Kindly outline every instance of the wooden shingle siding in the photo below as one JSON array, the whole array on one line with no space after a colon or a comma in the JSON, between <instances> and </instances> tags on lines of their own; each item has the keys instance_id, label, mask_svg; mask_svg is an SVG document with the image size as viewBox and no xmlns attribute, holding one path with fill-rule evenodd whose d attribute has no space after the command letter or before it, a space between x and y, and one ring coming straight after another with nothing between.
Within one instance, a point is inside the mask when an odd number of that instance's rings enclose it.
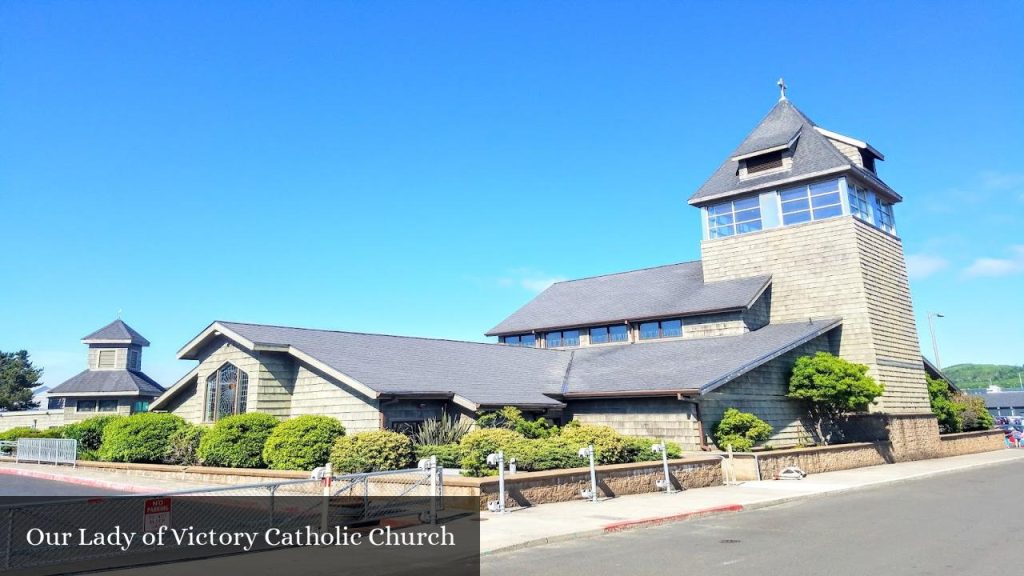
<instances>
[{"instance_id":1,"label":"wooden shingle siding","mask_svg":"<svg viewBox=\"0 0 1024 576\"><path fill-rule=\"evenodd\" d=\"M886 392L876 409L891 412L929 412L930 408L911 304L905 264L899 239L853 217L846 216L722 239L703 241L702 246L705 279L709 282L759 274L773 274L770 310L772 323L805 321L809 318L841 317L843 321L840 355L849 360L868 365L872 376L886 386ZM888 366L894 360L906 366L898 369Z\"/></svg>"},{"instance_id":2,"label":"wooden shingle siding","mask_svg":"<svg viewBox=\"0 0 1024 576\"><path fill-rule=\"evenodd\" d=\"M821 351L833 352L828 335L823 335L741 376L701 398L701 415L709 443L715 426L720 421L725 410L733 407L741 411L753 413L773 427L772 437L765 443L778 447L792 446L799 444L814 444L812 428L806 420L805 409L800 403L788 398L788 381L793 365L797 358Z\"/></svg>"},{"instance_id":3,"label":"wooden shingle siding","mask_svg":"<svg viewBox=\"0 0 1024 576\"><path fill-rule=\"evenodd\" d=\"M381 423L378 400L365 396L348 386L329 377L302 363L298 363L297 373L291 400L291 417L308 414L321 414L338 418L346 428L346 434L380 429Z\"/></svg>"},{"instance_id":4,"label":"wooden shingle siding","mask_svg":"<svg viewBox=\"0 0 1024 576\"><path fill-rule=\"evenodd\" d=\"M700 433L694 404L671 398L572 400L566 410L566 419L575 419L587 424L606 425L623 434L666 440L678 443L686 450L700 450Z\"/></svg>"}]
</instances>

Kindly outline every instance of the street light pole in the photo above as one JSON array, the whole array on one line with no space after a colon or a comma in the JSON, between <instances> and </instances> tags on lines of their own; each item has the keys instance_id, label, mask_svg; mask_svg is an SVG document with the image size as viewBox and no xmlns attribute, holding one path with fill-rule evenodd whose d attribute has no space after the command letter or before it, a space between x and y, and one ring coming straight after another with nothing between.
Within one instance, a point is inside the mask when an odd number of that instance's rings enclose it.
<instances>
[{"instance_id":1,"label":"street light pole","mask_svg":"<svg viewBox=\"0 0 1024 576\"><path fill-rule=\"evenodd\" d=\"M942 367L935 331L934 322L934 317L944 318L944 315L940 313L928 312L928 316L929 326L933 349L933 352L936 366L940 371Z\"/></svg>"}]
</instances>

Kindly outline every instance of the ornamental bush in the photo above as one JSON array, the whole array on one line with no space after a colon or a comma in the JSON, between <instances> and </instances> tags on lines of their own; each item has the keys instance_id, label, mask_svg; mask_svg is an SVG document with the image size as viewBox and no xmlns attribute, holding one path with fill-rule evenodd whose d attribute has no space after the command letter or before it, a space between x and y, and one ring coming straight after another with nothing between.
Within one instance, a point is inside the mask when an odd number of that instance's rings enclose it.
<instances>
[{"instance_id":1,"label":"ornamental bush","mask_svg":"<svg viewBox=\"0 0 1024 576\"><path fill-rule=\"evenodd\" d=\"M266 466L263 457L264 445L279 421L273 416L265 413L253 412L224 417L218 420L201 438L197 452L198 459L203 465L212 466L242 468L261 468Z\"/></svg>"},{"instance_id":2,"label":"ornamental bush","mask_svg":"<svg viewBox=\"0 0 1024 576\"><path fill-rule=\"evenodd\" d=\"M378 430L358 433L351 436L343 436L337 439L330 453L330 461L335 472L356 473L411 468L415 463L415 459L412 442L408 436L388 430Z\"/></svg>"},{"instance_id":3,"label":"ornamental bush","mask_svg":"<svg viewBox=\"0 0 1024 576\"><path fill-rule=\"evenodd\" d=\"M415 447L416 457L418 459L428 458L431 456L437 456L438 465L448 468L460 468L463 454L460 445L455 443L443 444L421 445Z\"/></svg>"},{"instance_id":4,"label":"ornamental bush","mask_svg":"<svg viewBox=\"0 0 1024 576\"><path fill-rule=\"evenodd\" d=\"M186 421L176 415L165 413L150 413L146 412L115 419L107 423L103 430L100 447L97 453L100 460L118 462L157 463L163 462L169 448L171 435L188 425Z\"/></svg>"},{"instance_id":5,"label":"ornamental bush","mask_svg":"<svg viewBox=\"0 0 1024 576\"><path fill-rule=\"evenodd\" d=\"M554 425L544 418L528 419L522 414L521 410L513 406L506 406L496 411L483 413L477 420L477 425L481 428L503 428L516 431L526 438L546 438L557 435L559 431L558 427Z\"/></svg>"},{"instance_id":6,"label":"ornamental bush","mask_svg":"<svg viewBox=\"0 0 1024 576\"><path fill-rule=\"evenodd\" d=\"M595 452L595 463L600 464L612 464L630 462L632 456L630 442L623 436L610 427L601 425L582 424L574 420L562 430L560 437L578 448L593 444Z\"/></svg>"},{"instance_id":7,"label":"ornamental bush","mask_svg":"<svg viewBox=\"0 0 1024 576\"><path fill-rule=\"evenodd\" d=\"M942 433L955 433L963 430L963 423L959 408L953 399L955 395L946 381L926 376L926 380L929 393L932 412L935 414Z\"/></svg>"},{"instance_id":8,"label":"ornamental bush","mask_svg":"<svg viewBox=\"0 0 1024 576\"><path fill-rule=\"evenodd\" d=\"M107 425L116 420L125 417L117 415L105 415L103 416L96 416L65 426L62 434L64 438L73 439L78 440L79 451L93 451L98 450L101 444L103 432Z\"/></svg>"},{"instance_id":9,"label":"ornamental bush","mask_svg":"<svg viewBox=\"0 0 1024 576\"><path fill-rule=\"evenodd\" d=\"M624 438L627 444L627 458L626 462L644 462L657 460L661 459L661 454L652 450L653 444L660 443L652 439L632 436L625 436ZM671 442L665 442L668 458L678 458L682 456L682 449L677 443Z\"/></svg>"},{"instance_id":10,"label":"ornamental bush","mask_svg":"<svg viewBox=\"0 0 1024 576\"><path fill-rule=\"evenodd\" d=\"M481 428L471 432L463 437L459 444L463 454L461 465L465 474L471 476L484 476L497 473L485 463L487 456L500 450L505 453L506 460L513 457L518 458L520 452L525 451L525 437L515 431L503 428Z\"/></svg>"},{"instance_id":11,"label":"ornamental bush","mask_svg":"<svg viewBox=\"0 0 1024 576\"><path fill-rule=\"evenodd\" d=\"M208 427L189 424L173 433L169 439L168 451L165 456L165 463L186 466L190 466L199 464L198 450L200 442L209 429Z\"/></svg>"},{"instance_id":12,"label":"ornamental bush","mask_svg":"<svg viewBox=\"0 0 1024 576\"><path fill-rule=\"evenodd\" d=\"M868 366L854 363L825 352L819 352L812 356L803 356L796 360L790 380L788 397L805 401L809 415L814 424L819 440L826 444L831 443L834 434L840 432L836 424L846 414L865 411L884 391L883 387L867 374Z\"/></svg>"},{"instance_id":13,"label":"ornamental bush","mask_svg":"<svg viewBox=\"0 0 1024 576\"><path fill-rule=\"evenodd\" d=\"M318 415L304 415L283 422L276 427L266 441L263 451L263 459L271 469L284 470L311 470L327 463L330 457L332 447L338 438L345 434L345 428L339 420L333 417Z\"/></svg>"},{"instance_id":14,"label":"ornamental bush","mask_svg":"<svg viewBox=\"0 0 1024 576\"><path fill-rule=\"evenodd\" d=\"M957 412L957 416L962 425L963 431L986 430L991 429L994 425L994 419L985 406L984 399L979 396L971 395L961 393L953 396L953 402Z\"/></svg>"},{"instance_id":15,"label":"ornamental bush","mask_svg":"<svg viewBox=\"0 0 1024 576\"><path fill-rule=\"evenodd\" d=\"M40 438L44 437L44 431L25 426L21 427L16 427L0 433L0 441L15 441L20 438Z\"/></svg>"},{"instance_id":16,"label":"ornamental bush","mask_svg":"<svg viewBox=\"0 0 1024 576\"><path fill-rule=\"evenodd\" d=\"M734 451L751 451L755 443L764 441L770 438L773 428L754 414L740 411L734 408L729 408L724 412L722 420L718 422L714 429L713 437L719 449L725 450L730 444Z\"/></svg>"}]
</instances>

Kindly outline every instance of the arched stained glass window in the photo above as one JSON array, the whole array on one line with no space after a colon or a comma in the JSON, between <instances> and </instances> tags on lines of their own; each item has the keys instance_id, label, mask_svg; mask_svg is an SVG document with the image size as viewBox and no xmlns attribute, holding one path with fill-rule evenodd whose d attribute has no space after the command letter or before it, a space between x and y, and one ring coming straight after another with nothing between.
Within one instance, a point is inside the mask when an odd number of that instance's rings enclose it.
<instances>
[{"instance_id":1,"label":"arched stained glass window","mask_svg":"<svg viewBox=\"0 0 1024 576\"><path fill-rule=\"evenodd\" d=\"M204 421L212 422L222 417L246 412L248 378L247 374L230 363L226 363L217 370L209 375L206 380L206 397Z\"/></svg>"}]
</instances>

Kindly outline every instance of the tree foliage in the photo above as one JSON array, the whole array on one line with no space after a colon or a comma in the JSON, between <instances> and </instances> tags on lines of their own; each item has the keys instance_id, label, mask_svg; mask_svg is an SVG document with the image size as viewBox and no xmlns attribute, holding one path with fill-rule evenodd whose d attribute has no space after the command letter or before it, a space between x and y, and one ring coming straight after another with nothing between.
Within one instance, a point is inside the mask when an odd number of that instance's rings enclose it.
<instances>
[{"instance_id":1,"label":"tree foliage","mask_svg":"<svg viewBox=\"0 0 1024 576\"><path fill-rule=\"evenodd\" d=\"M731 445L734 451L750 451L755 443L764 441L770 438L773 428L767 423L751 413L742 412L735 408L729 408L724 412L722 420L715 426L713 437L718 448L724 450Z\"/></svg>"},{"instance_id":2,"label":"tree foliage","mask_svg":"<svg viewBox=\"0 0 1024 576\"><path fill-rule=\"evenodd\" d=\"M957 406L953 400L954 395L948 384L943 380L926 376L932 412L936 415L941 432L948 433L963 431L962 420Z\"/></svg>"},{"instance_id":3,"label":"tree foliage","mask_svg":"<svg viewBox=\"0 0 1024 576\"><path fill-rule=\"evenodd\" d=\"M958 364L943 368L943 373L961 389L967 389L986 388L990 385L996 385L1008 390L1021 388L1021 380L1018 375L1024 372L1024 366L988 364Z\"/></svg>"},{"instance_id":4,"label":"tree foliage","mask_svg":"<svg viewBox=\"0 0 1024 576\"><path fill-rule=\"evenodd\" d=\"M26 350L15 352L0 352L0 410L15 411L34 408L38 405L32 401L32 388L36 387L42 374L42 369L34 367Z\"/></svg>"},{"instance_id":5,"label":"tree foliage","mask_svg":"<svg viewBox=\"0 0 1024 576\"><path fill-rule=\"evenodd\" d=\"M836 431L836 424L843 415L865 411L884 391L884 387L867 374L868 366L854 363L825 352L819 352L812 356L803 356L796 360L790 380L788 397L806 402L809 415L813 422L819 439L826 444L831 442Z\"/></svg>"},{"instance_id":6,"label":"tree foliage","mask_svg":"<svg viewBox=\"0 0 1024 576\"><path fill-rule=\"evenodd\" d=\"M965 394L960 393L953 397L953 402L957 409L957 414L962 425L962 431L986 430L991 429L994 424L994 419L988 411L985 405L984 399L978 396Z\"/></svg>"}]
</instances>

